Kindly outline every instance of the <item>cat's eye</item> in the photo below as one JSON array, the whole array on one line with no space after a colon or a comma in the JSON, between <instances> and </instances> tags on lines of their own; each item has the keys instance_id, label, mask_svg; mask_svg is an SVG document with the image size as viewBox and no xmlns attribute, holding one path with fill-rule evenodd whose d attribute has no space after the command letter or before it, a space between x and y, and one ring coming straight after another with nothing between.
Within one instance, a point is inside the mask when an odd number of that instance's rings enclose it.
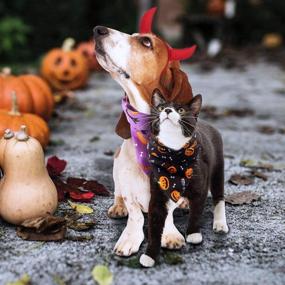
<instances>
[{"instance_id":1,"label":"cat's eye","mask_svg":"<svg viewBox=\"0 0 285 285\"><path fill-rule=\"evenodd\" d=\"M157 108L159 112L161 112L165 109L164 108L163 106L158 106L158 108Z\"/></svg>"},{"instance_id":2,"label":"cat's eye","mask_svg":"<svg viewBox=\"0 0 285 285\"><path fill-rule=\"evenodd\" d=\"M178 109L178 113L181 114L183 114L185 111L185 109L181 107L181 108Z\"/></svg>"}]
</instances>

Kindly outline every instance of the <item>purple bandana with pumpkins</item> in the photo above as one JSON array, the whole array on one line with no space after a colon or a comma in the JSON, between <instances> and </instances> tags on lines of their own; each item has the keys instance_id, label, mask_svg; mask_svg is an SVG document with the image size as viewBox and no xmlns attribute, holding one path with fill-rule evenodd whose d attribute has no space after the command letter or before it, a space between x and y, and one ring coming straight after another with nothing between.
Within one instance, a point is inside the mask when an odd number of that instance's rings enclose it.
<instances>
[{"instance_id":1,"label":"purple bandana with pumpkins","mask_svg":"<svg viewBox=\"0 0 285 285\"><path fill-rule=\"evenodd\" d=\"M147 146L151 133L150 132L150 118L148 114L140 113L132 106L130 104L126 95L122 100L122 108L130 125L132 141L133 141L136 151L137 160L145 174L150 175L150 164L148 159L148 155Z\"/></svg>"}]
</instances>

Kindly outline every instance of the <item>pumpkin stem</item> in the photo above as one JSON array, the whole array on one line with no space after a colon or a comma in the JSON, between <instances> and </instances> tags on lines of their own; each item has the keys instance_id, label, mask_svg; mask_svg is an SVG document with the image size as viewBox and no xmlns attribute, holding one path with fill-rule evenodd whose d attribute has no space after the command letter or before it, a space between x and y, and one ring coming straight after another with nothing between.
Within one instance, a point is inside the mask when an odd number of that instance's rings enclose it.
<instances>
[{"instance_id":1,"label":"pumpkin stem","mask_svg":"<svg viewBox=\"0 0 285 285\"><path fill-rule=\"evenodd\" d=\"M16 139L19 141L25 141L29 140L29 137L27 133L27 127L24 125L22 125L19 132L16 135Z\"/></svg>"},{"instance_id":2,"label":"pumpkin stem","mask_svg":"<svg viewBox=\"0 0 285 285\"><path fill-rule=\"evenodd\" d=\"M1 75L5 76L9 76L13 73L12 72L10 67L3 67L1 71Z\"/></svg>"},{"instance_id":3,"label":"pumpkin stem","mask_svg":"<svg viewBox=\"0 0 285 285\"><path fill-rule=\"evenodd\" d=\"M71 51L75 44L75 40L72 38L66 38L64 41L62 46L62 50L67 52L70 51Z\"/></svg>"},{"instance_id":4,"label":"pumpkin stem","mask_svg":"<svg viewBox=\"0 0 285 285\"><path fill-rule=\"evenodd\" d=\"M14 135L13 131L9 130L11 129L6 129L4 133L4 139L6 139L7 140L12 138L13 136L14 138Z\"/></svg>"},{"instance_id":5,"label":"pumpkin stem","mask_svg":"<svg viewBox=\"0 0 285 285\"><path fill-rule=\"evenodd\" d=\"M17 99L16 91L12 91L11 93L12 101L12 107L10 112L8 113L11 115L15 116L19 116L22 114L19 111L19 107Z\"/></svg>"}]
</instances>

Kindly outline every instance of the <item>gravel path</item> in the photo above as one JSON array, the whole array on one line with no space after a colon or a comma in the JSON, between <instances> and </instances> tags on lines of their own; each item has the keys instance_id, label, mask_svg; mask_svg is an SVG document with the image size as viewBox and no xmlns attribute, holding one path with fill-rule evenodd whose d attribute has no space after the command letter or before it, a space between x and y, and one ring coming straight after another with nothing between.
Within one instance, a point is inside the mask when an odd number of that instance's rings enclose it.
<instances>
[{"instance_id":1,"label":"gravel path","mask_svg":"<svg viewBox=\"0 0 285 285\"><path fill-rule=\"evenodd\" d=\"M203 244L198 246L188 245L180 251L175 252L175 257L182 257L182 262L177 265L169 265L169 253L165 252L159 265L152 269L129 268L136 267L136 256L129 259L116 258L112 254L112 249L127 221L107 219L106 210L112 203L112 198L96 197L92 205L97 225L87 233L94 235L93 241L81 242L70 241L45 243L24 241L16 236L15 228L0 221L0 285L19 278L23 273L28 273L32 279L32 284L41 285L59 284L59 278L72 285L88 285L95 284L90 273L94 265L107 263L114 275L114 284L125 285L148 284L180 285L185 284L239 284L243 285L264 284L285 284L284 192L285 180L285 137L284 133L285 115L285 74L277 67L267 63L259 62L242 70L217 68L210 72L202 71L199 65L183 66L187 72L195 94L199 93L203 94L204 106L215 105L220 113L229 108L251 108L255 113L244 117L226 116L216 119L208 119L222 132L225 149L226 193L230 194L238 191L251 190L261 195L261 200L248 205L238 206L227 205L227 215L230 233L225 236L214 234L212 230L212 205L209 197L204 215L202 231L204 238ZM112 171L112 156L103 154L120 146L121 139L115 135L114 128L120 109L121 88L107 75L97 74L92 76L87 89L76 92L76 96L85 109L80 111L77 107L68 111L64 107L60 112L60 117L51 121L54 146L48 147L47 156L56 155L68 161L66 176L73 176L97 179L113 192ZM274 164L274 171L264 172L269 176L267 181L256 178L254 184L249 186L235 186L226 182L233 173L245 173L247 169L239 166L240 160L248 159ZM176 222L180 230L184 231L186 213L179 209L176 214ZM257 131L263 126L269 126L276 130L273 134L267 134ZM65 204L60 204L59 214L63 212L69 207ZM69 234L83 234L70 231Z\"/></svg>"}]
</instances>

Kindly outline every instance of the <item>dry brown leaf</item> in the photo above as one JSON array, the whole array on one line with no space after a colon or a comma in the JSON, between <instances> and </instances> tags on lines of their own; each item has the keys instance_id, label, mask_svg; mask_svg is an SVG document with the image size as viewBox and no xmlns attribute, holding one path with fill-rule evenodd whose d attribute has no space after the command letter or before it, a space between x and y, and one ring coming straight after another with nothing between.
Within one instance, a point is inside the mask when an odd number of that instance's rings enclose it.
<instances>
[{"instance_id":1,"label":"dry brown leaf","mask_svg":"<svg viewBox=\"0 0 285 285\"><path fill-rule=\"evenodd\" d=\"M66 220L61 217L57 217L50 215L45 216L26 220L21 225L21 226L17 228L17 235L21 238L25 240L42 241L56 241L64 239L66 232Z\"/></svg>"},{"instance_id":2,"label":"dry brown leaf","mask_svg":"<svg viewBox=\"0 0 285 285\"><path fill-rule=\"evenodd\" d=\"M249 191L242 191L244 192L240 192L228 195L225 197L225 201L230 204L235 205L250 204L251 202L259 200L261 196L259 194Z\"/></svg>"},{"instance_id":3,"label":"dry brown leaf","mask_svg":"<svg viewBox=\"0 0 285 285\"><path fill-rule=\"evenodd\" d=\"M252 176L238 174L234 174L230 177L229 182L235 185L250 185L254 183L254 180Z\"/></svg>"}]
</instances>

